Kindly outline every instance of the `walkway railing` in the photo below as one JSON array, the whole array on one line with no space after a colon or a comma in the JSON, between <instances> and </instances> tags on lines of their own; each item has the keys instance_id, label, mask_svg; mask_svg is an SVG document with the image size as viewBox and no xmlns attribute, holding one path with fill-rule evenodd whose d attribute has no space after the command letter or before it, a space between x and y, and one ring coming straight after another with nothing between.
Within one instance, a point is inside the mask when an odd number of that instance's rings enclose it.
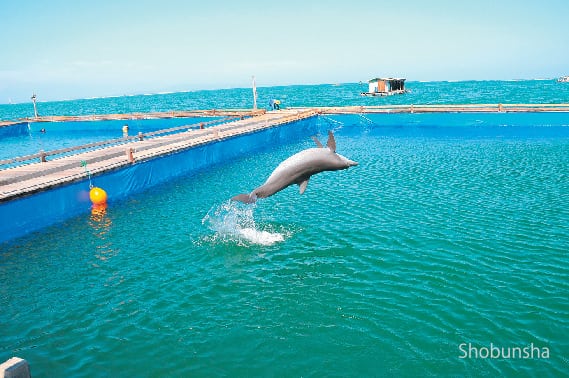
<instances>
[{"instance_id":1,"label":"walkway railing","mask_svg":"<svg viewBox=\"0 0 569 378\"><path fill-rule=\"evenodd\" d=\"M45 151L42 150L35 154L28 155L2 160L0 160L0 170L10 168L21 164L25 164L39 159L40 162L46 162L48 157L59 156L66 156L90 150L129 143L133 141L141 141L147 138L155 137L175 133L182 132L194 129L202 129L214 125L229 122L238 119L243 119L245 116L235 116L233 117L227 117L210 121L191 124L145 133L140 132L135 136L131 136L107 140L60 149Z\"/></svg>"},{"instance_id":2,"label":"walkway railing","mask_svg":"<svg viewBox=\"0 0 569 378\"><path fill-rule=\"evenodd\" d=\"M498 112L569 112L569 104L502 104L461 104L445 105L441 104L423 105L408 104L404 105L361 106L329 107L322 107L316 108L319 113L326 114L342 114L365 113L425 113L466 112L487 112L491 113Z\"/></svg>"}]
</instances>

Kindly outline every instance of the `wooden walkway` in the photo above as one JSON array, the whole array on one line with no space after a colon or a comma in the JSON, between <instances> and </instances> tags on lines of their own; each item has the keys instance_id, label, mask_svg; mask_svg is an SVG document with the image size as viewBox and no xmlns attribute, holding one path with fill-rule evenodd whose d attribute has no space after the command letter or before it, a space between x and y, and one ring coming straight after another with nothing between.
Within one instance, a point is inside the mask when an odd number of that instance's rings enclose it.
<instances>
[{"instance_id":1,"label":"wooden walkway","mask_svg":"<svg viewBox=\"0 0 569 378\"><path fill-rule=\"evenodd\" d=\"M317 108L318 112L322 114L346 114L369 113L451 113L455 112L466 113L491 113L532 112L569 112L569 104L469 104L447 105L419 105L409 104L407 105L362 106L328 107L323 107Z\"/></svg>"},{"instance_id":2,"label":"wooden walkway","mask_svg":"<svg viewBox=\"0 0 569 378\"><path fill-rule=\"evenodd\" d=\"M177 152L204 144L222 140L238 135L245 134L311 117L317 114L312 108L301 110L284 110L266 113L252 117L202 129L192 130L164 136L145 139L141 141L134 139L127 143L108 147L61 158L11 168L0 171L0 203L72 182L83 180L88 176L81 162L86 162L90 173L94 175L124 167L157 157Z\"/></svg>"},{"instance_id":3,"label":"wooden walkway","mask_svg":"<svg viewBox=\"0 0 569 378\"><path fill-rule=\"evenodd\" d=\"M1 124L0 127L22 122L31 121L35 122L145 119L183 117L228 116L251 117L206 128L180 131L174 134L155 136L158 132L145 134L144 138L134 137L118 140L95 143L91 146L98 149L58 158L48 157L46 161L0 170L0 203L72 182L82 180L88 177L81 162L86 162L91 175L95 175L168 154L174 153L200 145L230 138L237 135L245 134L310 117L319 114L409 113L490 112L569 112L569 104L476 104L472 105L401 105L298 108L269 112L259 110L254 112L237 110L221 111L217 110L199 111L117 114L86 116L42 117ZM33 159L37 161L44 157L37 154L21 158L5 160L2 164ZM145 137L154 133L152 138Z\"/></svg>"}]
</instances>

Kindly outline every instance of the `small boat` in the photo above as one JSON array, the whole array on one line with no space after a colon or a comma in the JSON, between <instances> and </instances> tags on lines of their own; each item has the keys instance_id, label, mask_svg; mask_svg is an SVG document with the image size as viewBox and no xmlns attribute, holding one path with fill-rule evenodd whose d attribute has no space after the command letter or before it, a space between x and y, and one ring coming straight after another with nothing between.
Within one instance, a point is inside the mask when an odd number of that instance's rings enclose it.
<instances>
[{"instance_id":1,"label":"small boat","mask_svg":"<svg viewBox=\"0 0 569 378\"><path fill-rule=\"evenodd\" d=\"M557 82L569 82L569 76L563 76L559 78L558 77Z\"/></svg>"},{"instance_id":2,"label":"small boat","mask_svg":"<svg viewBox=\"0 0 569 378\"><path fill-rule=\"evenodd\" d=\"M395 94L401 94L409 92L405 90L404 83L406 79L398 78L375 78L368 81L369 87L368 92L362 92L361 95L364 96L387 96Z\"/></svg>"}]
</instances>

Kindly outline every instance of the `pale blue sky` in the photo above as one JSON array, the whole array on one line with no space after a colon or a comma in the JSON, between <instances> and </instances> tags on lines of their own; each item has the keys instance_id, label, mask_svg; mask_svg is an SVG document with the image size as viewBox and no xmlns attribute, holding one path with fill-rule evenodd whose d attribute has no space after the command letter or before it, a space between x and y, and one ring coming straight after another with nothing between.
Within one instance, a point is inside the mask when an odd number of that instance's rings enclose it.
<instances>
[{"instance_id":1,"label":"pale blue sky","mask_svg":"<svg viewBox=\"0 0 569 378\"><path fill-rule=\"evenodd\" d=\"M298 84L359 82L377 76L400 76L412 80L522 79L555 77L569 74L569 0L484 0L468 1L446 0L287 0L277 1L241 0L237 1L127 0L97 1L87 0L17 1L1 0L0 5L0 103L28 101L34 90L40 100L82 98L117 95L250 86L251 76L255 75L259 86Z\"/></svg>"}]
</instances>

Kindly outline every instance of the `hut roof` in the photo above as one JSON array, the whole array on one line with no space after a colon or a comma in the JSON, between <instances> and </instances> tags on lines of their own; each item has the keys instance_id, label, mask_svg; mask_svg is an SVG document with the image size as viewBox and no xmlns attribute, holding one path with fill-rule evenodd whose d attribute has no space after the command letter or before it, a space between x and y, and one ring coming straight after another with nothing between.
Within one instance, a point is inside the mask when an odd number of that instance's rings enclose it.
<instances>
[{"instance_id":1,"label":"hut roof","mask_svg":"<svg viewBox=\"0 0 569 378\"><path fill-rule=\"evenodd\" d=\"M374 78L369 80L368 83L379 81L404 81L407 79L403 78Z\"/></svg>"}]
</instances>

